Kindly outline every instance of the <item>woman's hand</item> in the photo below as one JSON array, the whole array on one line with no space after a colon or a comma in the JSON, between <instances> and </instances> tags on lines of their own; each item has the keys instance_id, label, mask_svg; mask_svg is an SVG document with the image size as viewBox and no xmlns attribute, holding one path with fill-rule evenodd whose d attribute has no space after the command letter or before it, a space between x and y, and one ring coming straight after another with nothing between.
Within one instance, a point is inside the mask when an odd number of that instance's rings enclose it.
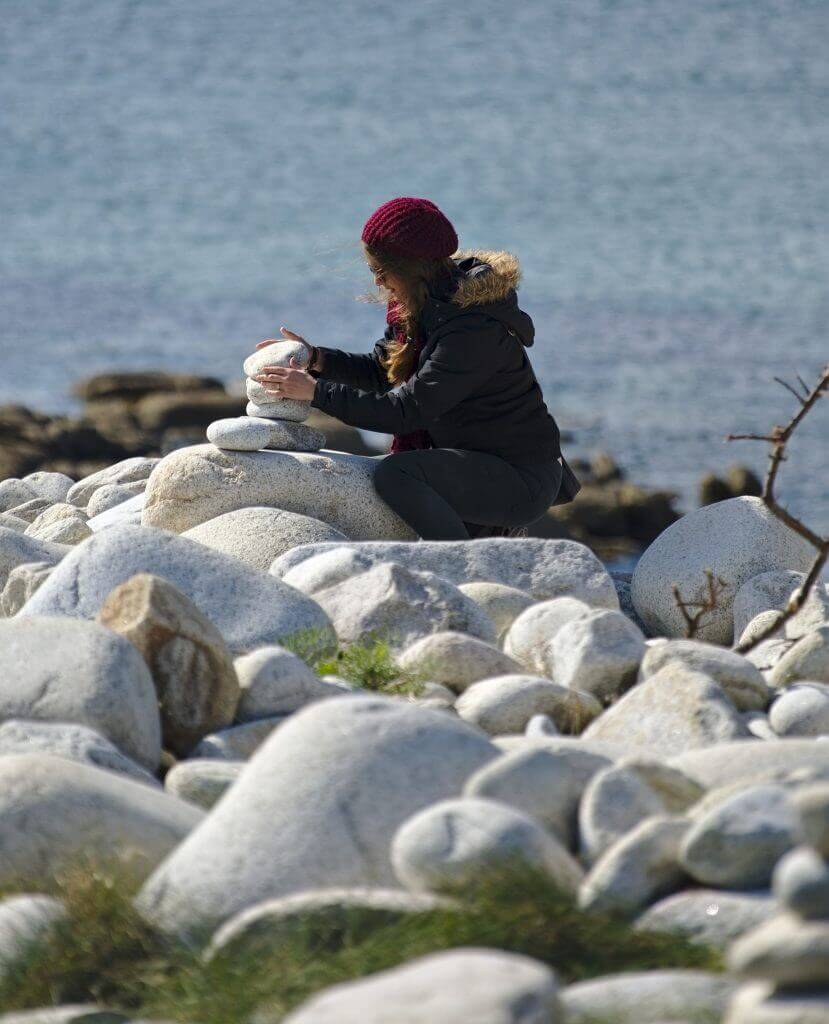
<instances>
[{"instance_id":1,"label":"woman's hand","mask_svg":"<svg viewBox=\"0 0 829 1024\"><path fill-rule=\"evenodd\" d=\"M286 336L282 338L267 339L260 342L254 347L259 350L281 341L290 340L298 342L307 348L309 355L309 367L312 368L316 358L316 348L301 336L289 330L282 325L279 330Z\"/></svg>"},{"instance_id":2,"label":"woman's hand","mask_svg":"<svg viewBox=\"0 0 829 1024\"><path fill-rule=\"evenodd\" d=\"M281 398L309 401L314 397L316 382L297 362L294 357L290 358L290 367L266 366L254 379L263 385L266 391Z\"/></svg>"}]
</instances>

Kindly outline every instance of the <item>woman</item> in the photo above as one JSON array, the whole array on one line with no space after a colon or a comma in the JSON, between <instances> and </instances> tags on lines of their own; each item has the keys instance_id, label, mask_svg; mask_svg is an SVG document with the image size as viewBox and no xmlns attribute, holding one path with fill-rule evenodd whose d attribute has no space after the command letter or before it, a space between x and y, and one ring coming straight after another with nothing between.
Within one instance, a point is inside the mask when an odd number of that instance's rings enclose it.
<instances>
[{"instance_id":1,"label":"woman","mask_svg":"<svg viewBox=\"0 0 829 1024\"><path fill-rule=\"evenodd\" d=\"M430 200L402 196L380 206L366 222L360 239L376 285L388 296L386 332L370 354L355 354L309 344L304 338L282 327L285 338L301 342L310 350L309 367L266 367L257 378L268 390L283 397L302 400L352 426L395 435L389 454L379 462L374 479L378 493L423 539L452 540L487 535L506 535L540 517L555 500L562 479L558 426L549 413L525 351L535 340L532 319L517 306L516 291L521 272L516 257L503 251L459 250L454 226Z\"/></svg>"}]
</instances>

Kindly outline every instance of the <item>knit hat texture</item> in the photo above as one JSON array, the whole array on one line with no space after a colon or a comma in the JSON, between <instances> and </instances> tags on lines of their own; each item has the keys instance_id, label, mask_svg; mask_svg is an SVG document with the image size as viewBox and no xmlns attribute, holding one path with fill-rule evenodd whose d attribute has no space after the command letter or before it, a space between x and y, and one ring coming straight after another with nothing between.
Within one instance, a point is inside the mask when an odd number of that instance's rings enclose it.
<instances>
[{"instance_id":1,"label":"knit hat texture","mask_svg":"<svg viewBox=\"0 0 829 1024\"><path fill-rule=\"evenodd\" d=\"M383 248L398 255L428 259L439 259L448 257L458 250L458 237L453 226L446 216L429 199L413 197L398 197L383 204L369 217L364 226L361 237L364 243Z\"/></svg>"}]
</instances>

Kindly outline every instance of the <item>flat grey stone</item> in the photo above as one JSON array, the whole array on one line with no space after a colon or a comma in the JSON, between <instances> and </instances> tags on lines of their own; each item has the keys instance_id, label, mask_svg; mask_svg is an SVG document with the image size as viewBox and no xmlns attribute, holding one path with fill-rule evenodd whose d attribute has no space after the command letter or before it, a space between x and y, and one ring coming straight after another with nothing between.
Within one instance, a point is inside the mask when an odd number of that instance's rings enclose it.
<instances>
[{"instance_id":1,"label":"flat grey stone","mask_svg":"<svg viewBox=\"0 0 829 1024\"><path fill-rule=\"evenodd\" d=\"M95 532L117 525L129 525L140 526L144 507L146 500L145 491L142 491L106 510L90 517L88 524L91 530Z\"/></svg>"},{"instance_id":2,"label":"flat grey stone","mask_svg":"<svg viewBox=\"0 0 829 1024\"><path fill-rule=\"evenodd\" d=\"M143 525L181 532L224 513L249 506L269 506L321 519L351 538L415 539L415 534L378 495L372 482L377 463L375 458L325 451L317 453L263 451L255 452L224 452L209 444L179 449L166 456L148 482L143 519Z\"/></svg>"},{"instance_id":3,"label":"flat grey stone","mask_svg":"<svg viewBox=\"0 0 829 1024\"><path fill-rule=\"evenodd\" d=\"M734 630L733 603L735 594L745 582L761 573L785 569L807 572L814 558L814 548L802 537L774 516L759 497L740 496L705 506L688 513L661 533L640 558L633 573L631 594L637 613L653 635L685 636L685 622L673 596L672 587L675 583L685 601L699 600L708 588L704 569L709 568L727 584L719 594L716 609L702 617L696 639L714 643L730 644Z\"/></svg>"},{"instance_id":4,"label":"flat grey stone","mask_svg":"<svg viewBox=\"0 0 829 1024\"><path fill-rule=\"evenodd\" d=\"M483 766L469 778L463 791L465 796L485 798L507 804L538 820L556 836L569 851L577 847L577 812L580 800L592 777L611 763L607 757L573 745L560 750L531 746L509 752Z\"/></svg>"},{"instance_id":5,"label":"flat grey stone","mask_svg":"<svg viewBox=\"0 0 829 1024\"><path fill-rule=\"evenodd\" d=\"M330 648L334 637L329 619L316 603L270 576L242 565L235 558L213 551L196 542L169 533L132 526L113 526L94 535L68 555L21 611L22 616L44 615L95 618L108 594L122 582L141 572L163 577L191 599L221 633L233 654L240 654L309 630L316 632L321 653Z\"/></svg>"},{"instance_id":6,"label":"flat grey stone","mask_svg":"<svg viewBox=\"0 0 829 1024\"><path fill-rule=\"evenodd\" d=\"M160 754L160 726L157 699L151 676L141 655L128 641L96 623L74 621L70 619L27 615L24 611L11 620L0 620L0 719L25 719L44 722L61 722L87 726L106 736L124 753L144 767L155 770Z\"/></svg>"},{"instance_id":7,"label":"flat grey stone","mask_svg":"<svg viewBox=\"0 0 829 1024\"><path fill-rule=\"evenodd\" d=\"M146 489L146 479L141 479L130 483L122 484L105 484L94 491L86 506L86 511L90 519L98 516L131 500L137 495L142 495Z\"/></svg>"},{"instance_id":8,"label":"flat grey stone","mask_svg":"<svg viewBox=\"0 0 829 1024\"><path fill-rule=\"evenodd\" d=\"M135 780L157 788L161 786L154 775L126 756L109 740L98 732L85 726L64 722L52 722L11 719L0 723L0 756L28 753L46 753L90 766L112 771L126 775Z\"/></svg>"},{"instance_id":9,"label":"flat grey stone","mask_svg":"<svg viewBox=\"0 0 829 1024\"><path fill-rule=\"evenodd\" d=\"M246 415L251 418L270 419L276 421L285 422L289 421L299 423L303 422L310 414L310 403L296 400L274 398L266 402L267 396L263 390L258 401L249 401L246 406Z\"/></svg>"},{"instance_id":10,"label":"flat grey stone","mask_svg":"<svg viewBox=\"0 0 829 1024\"><path fill-rule=\"evenodd\" d=\"M456 584L477 581L505 583L525 591L538 600L562 596L575 597L592 606L618 609L618 601L612 580L602 563L584 544L569 540L547 540L531 538L489 538L480 540L448 542L421 541L416 544L381 541L352 542L346 545L320 544L300 546L278 559L271 568L271 572L305 591L305 584L312 590L351 575L356 564L366 567L381 562L391 561L415 570L433 572ZM352 553L352 561L342 558L344 550ZM313 558L315 564L299 567ZM327 556L318 561L316 556Z\"/></svg>"},{"instance_id":11,"label":"flat grey stone","mask_svg":"<svg viewBox=\"0 0 829 1024\"><path fill-rule=\"evenodd\" d=\"M190 759L219 759L227 761L246 760L252 756L277 727L286 720L286 714L281 714L243 723L205 736L191 753Z\"/></svg>"},{"instance_id":12,"label":"flat grey stone","mask_svg":"<svg viewBox=\"0 0 829 1024\"><path fill-rule=\"evenodd\" d=\"M255 451L267 448L276 450L316 452L325 446L326 438L322 432L298 422L259 417L245 416L214 421L207 429L207 439L218 448L233 451Z\"/></svg>"},{"instance_id":13,"label":"flat grey stone","mask_svg":"<svg viewBox=\"0 0 829 1024\"><path fill-rule=\"evenodd\" d=\"M655 1024L671 1021L691 1021L695 1024L719 1024L736 986L734 981L726 975L692 970L663 970L632 972L607 976L570 985L562 992L567 1024Z\"/></svg>"},{"instance_id":14,"label":"flat grey stone","mask_svg":"<svg viewBox=\"0 0 829 1024\"><path fill-rule=\"evenodd\" d=\"M781 786L759 785L739 792L717 804L695 820L683 843L680 860L689 875L702 884L728 889L755 889L769 886L776 862L797 843L799 821L789 793Z\"/></svg>"},{"instance_id":15,"label":"flat grey stone","mask_svg":"<svg viewBox=\"0 0 829 1024\"><path fill-rule=\"evenodd\" d=\"M105 867L119 861L140 880L168 855L203 818L202 810L127 777L46 754L20 754L0 757L0 845L4 854L0 860L0 885L6 888L32 887L40 890L54 886L54 879L82 861Z\"/></svg>"},{"instance_id":16,"label":"flat grey stone","mask_svg":"<svg viewBox=\"0 0 829 1024\"><path fill-rule=\"evenodd\" d=\"M415 812L460 791L467 777L498 753L484 736L445 712L420 708L407 701L384 697L355 697L321 701L296 712L266 740L230 791L150 879L139 896L143 912L165 930L193 936L260 901L304 890L337 886L395 886L388 848L397 827Z\"/></svg>"},{"instance_id":17,"label":"flat grey stone","mask_svg":"<svg viewBox=\"0 0 829 1024\"><path fill-rule=\"evenodd\" d=\"M52 503L65 502L69 490L74 484L73 479L64 473L48 471L35 471L24 477L22 482L32 489L36 497L42 498Z\"/></svg>"},{"instance_id":18,"label":"flat grey stone","mask_svg":"<svg viewBox=\"0 0 829 1024\"><path fill-rule=\"evenodd\" d=\"M786 738L774 743L760 743L755 740L722 743L699 750L689 750L668 762L699 782L708 790L734 783L762 779L770 773L788 773L802 771L829 772L829 745L820 740Z\"/></svg>"},{"instance_id":19,"label":"flat grey stone","mask_svg":"<svg viewBox=\"0 0 829 1024\"><path fill-rule=\"evenodd\" d=\"M0 512L7 512L28 501L39 496L31 485L18 478L11 477L0 481Z\"/></svg>"},{"instance_id":20,"label":"flat grey stone","mask_svg":"<svg viewBox=\"0 0 829 1024\"><path fill-rule=\"evenodd\" d=\"M35 562L18 564L8 574L5 585L0 593L0 615L8 617L14 616L45 581L54 569L54 564L47 562Z\"/></svg>"},{"instance_id":21,"label":"flat grey stone","mask_svg":"<svg viewBox=\"0 0 829 1024\"><path fill-rule=\"evenodd\" d=\"M505 804L477 797L464 796L434 803L416 813L402 824L394 836L391 847L391 858L398 881L409 890L445 893L461 892L500 878L502 873L528 869L542 873L557 887L566 892L575 893L582 879L582 870L566 849L533 818Z\"/></svg>"},{"instance_id":22,"label":"flat grey stone","mask_svg":"<svg viewBox=\"0 0 829 1024\"><path fill-rule=\"evenodd\" d=\"M672 663L631 689L589 726L585 738L618 742L663 758L675 756L686 750L711 746L748 735L748 730L722 688L708 676Z\"/></svg>"},{"instance_id":23,"label":"flat grey stone","mask_svg":"<svg viewBox=\"0 0 829 1024\"><path fill-rule=\"evenodd\" d=\"M651 906L636 919L635 926L637 930L661 932L683 936L692 941L719 948L725 948L735 939L771 918L778 911L777 903L767 890L738 892L710 889L689 889L666 897Z\"/></svg>"},{"instance_id":24,"label":"flat grey stone","mask_svg":"<svg viewBox=\"0 0 829 1024\"><path fill-rule=\"evenodd\" d=\"M225 513L185 531L182 535L212 549L231 556L260 571L267 572L275 559L299 544L321 541L346 541L345 535L330 525L312 517L269 507L250 507Z\"/></svg>"},{"instance_id":25,"label":"flat grey stone","mask_svg":"<svg viewBox=\"0 0 829 1024\"><path fill-rule=\"evenodd\" d=\"M543 964L524 956L486 949L460 948L423 957L396 968L332 987L314 996L285 1018L283 1024L441 1024L458 1024L462 1021L478 1024L564 1024L554 973Z\"/></svg>"}]
</instances>

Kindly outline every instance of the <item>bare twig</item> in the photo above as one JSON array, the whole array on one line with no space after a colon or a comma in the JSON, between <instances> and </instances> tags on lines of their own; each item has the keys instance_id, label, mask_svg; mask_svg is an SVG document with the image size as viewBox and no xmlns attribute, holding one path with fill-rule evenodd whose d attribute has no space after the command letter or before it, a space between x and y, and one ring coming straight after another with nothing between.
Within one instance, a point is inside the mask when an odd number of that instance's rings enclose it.
<instances>
[{"instance_id":1,"label":"bare twig","mask_svg":"<svg viewBox=\"0 0 829 1024\"><path fill-rule=\"evenodd\" d=\"M770 444L769 463L762 495L762 500L771 513L815 547L817 555L802 584L790 596L785 608L781 609L778 616L750 640L743 643L739 642L732 648L739 653L746 653L773 634L804 605L809 593L819 578L829 556L829 538L821 537L779 503L774 492L780 465L786 458L786 447L793 433L821 396L829 390L829 364L823 368L817 383L810 389L798 374L798 380L803 389L802 396L795 388L779 378L773 378L792 392L801 406L786 426L774 426L769 435L744 434L727 436L726 440L761 440Z\"/></svg>"},{"instance_id":2,"label":"bare twig","mask_svg":"<svg viewBox=\"0 0 829 1024\"><path fill-rule=\"evenodd\" d=\"M686 638L691 639L696 635L703 616L716 608L718 597L727 584L724 580L714 574L711 568L704 569L707 580L707 591L699 601L687 601L683 599L676 584L672 584L672 592L677 606L684 619L686 627Z\"/></svg>"}]
</instances>

